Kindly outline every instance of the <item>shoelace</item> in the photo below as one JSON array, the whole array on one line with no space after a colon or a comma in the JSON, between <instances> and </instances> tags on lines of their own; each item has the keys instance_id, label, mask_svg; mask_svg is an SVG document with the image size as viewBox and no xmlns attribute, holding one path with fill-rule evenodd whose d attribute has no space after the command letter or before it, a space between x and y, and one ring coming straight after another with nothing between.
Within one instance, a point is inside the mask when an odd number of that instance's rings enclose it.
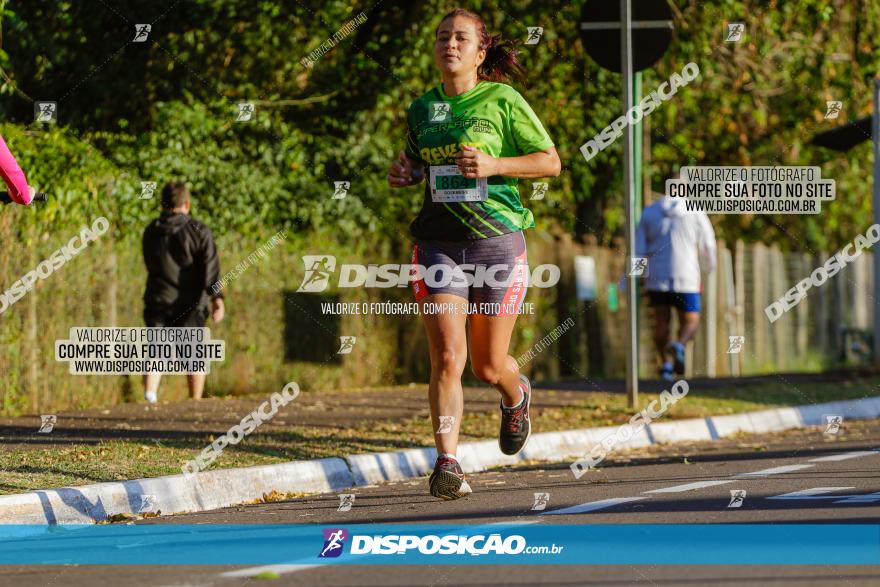
<instances>
[{"instance_id":1,"label":"shoelace","mask_svg":"<svg viewBox=\"0 0 880 587\"><path fill-rule=\"evenodd\" d=\"M456 469L458 465L458 462L454 460L449 458L442 457L437 460L436 466L442 468L449 468Z\"/></svg>"},{"instance_id":2,"label":"shoelace","mask_svg":"<svg viewBox=\"0 0 880 587\"><path fill-rule=\"evenodd\" d=\"M516 433L520 431L522 423L524 419L526 402L523 402L522 406L514 412L506 412L510 415L505 420L505 429L507 432Z\"/></svg>"}]
</instances>

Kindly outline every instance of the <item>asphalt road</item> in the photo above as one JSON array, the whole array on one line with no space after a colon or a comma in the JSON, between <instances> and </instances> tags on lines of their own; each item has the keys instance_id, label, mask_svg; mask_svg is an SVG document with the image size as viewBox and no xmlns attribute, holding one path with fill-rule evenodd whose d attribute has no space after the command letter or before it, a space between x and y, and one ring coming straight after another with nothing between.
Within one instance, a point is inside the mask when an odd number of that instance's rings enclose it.
<instances>
[{"instance_id":1,"label":"asphalt road","mask_svg":"<svg viewBox=\"0 0 880 587\"><path fill-rule=\"evenodd\" d=\"M428 496L425 478L351 490L356 496L352 510L341 513L337 495L312 496L295 500L153 519L145 522L165 524L317 524L337 527L355 523L425 523L484 524L522 522L542 524L707 523L880 523L880 422L846 422L842 432L833 436L817 428L714 442L659 447L612 457L600 468L576 481L566 465L528 465L468 476L475 493L465 500L440 502ZM0 567L0 585L142 585L157 586L318 585L326 587L349 585L750 585L880 585L880 568L863 566L791 565L767 566L444 566L332 566L290 565L270 567ZM535 493L548 494L544 511L534 511ZM746 491L740 507L731 507L731 491Z\"/></svg>"}]
</instances>

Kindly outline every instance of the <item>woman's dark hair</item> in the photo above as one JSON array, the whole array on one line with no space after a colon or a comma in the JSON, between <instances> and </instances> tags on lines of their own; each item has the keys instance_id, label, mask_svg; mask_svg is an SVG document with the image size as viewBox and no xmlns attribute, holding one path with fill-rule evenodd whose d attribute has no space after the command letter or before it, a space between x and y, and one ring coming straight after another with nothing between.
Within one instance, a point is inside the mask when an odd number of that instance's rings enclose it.
<instances>
[{"instance_id":1,"label":"woman's dark hair","mask_svg":"<svg viewBox=\"0 0 880 587\"><path fill-rule=\"evenodd\" d=\"M486 58L477 71L479 79L497 82L513 80L522 80L525 76L525 70L518 61L517 56L519 52L516 47L516 43L509 39L503 39L501 35L490 35L487 31L485 24L479 15L465 9L457 8L448 13L441 19L441 23L446 20L458 16L465 17L474 21L480 38L479 49L486 49Z\"/></svg>"}]
</instances>

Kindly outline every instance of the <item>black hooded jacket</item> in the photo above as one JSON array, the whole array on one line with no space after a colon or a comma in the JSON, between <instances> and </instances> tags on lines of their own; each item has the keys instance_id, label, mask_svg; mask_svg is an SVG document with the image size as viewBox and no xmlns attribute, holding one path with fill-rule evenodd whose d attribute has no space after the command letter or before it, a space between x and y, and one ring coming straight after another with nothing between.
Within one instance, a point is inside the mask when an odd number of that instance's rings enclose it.
<instances>
[{"instance_id":1,"label":"black hooded jacket","mask_svg":"<svg viewBox=\"0 0 880 587\"><path fill-rule=\"evenodd\" d=\"M151 222L144 231L142 245L143 255L148 274L144 302L147 309L158 309L169 308L184 312L192 310L204 310L208 305L210 298L222 298L222 293L213 294L211 286L220 280L219 258L212 233L205 225L186 214L163 211L159 218Z\"/></svg>"}]
</instances>

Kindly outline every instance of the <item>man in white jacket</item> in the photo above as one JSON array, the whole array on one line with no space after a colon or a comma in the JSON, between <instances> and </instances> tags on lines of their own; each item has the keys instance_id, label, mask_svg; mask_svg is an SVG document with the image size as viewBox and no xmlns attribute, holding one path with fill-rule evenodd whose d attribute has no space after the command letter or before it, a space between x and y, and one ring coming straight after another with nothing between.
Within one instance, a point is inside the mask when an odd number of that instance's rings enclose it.
<instances>
[{"instance_id":1,"label":"man in white jacket","mask_svg":"<svg viewBox=\"0 0 880 587\"><path fill-rule=\"evenodd\" d=\"M662 362L660 376L668 381L674 380L674 374L683 375L685 368L685 346L693 337L698 329L701 305L700 269L709 274L715 269L716 249L714 230L706 214L701 212L685 212L685 205L680 199L665 197L644 208L637 230L636 239L636 257L648 258L644 284L654 316L654 341ZM680 326L677 339L670 340L671 309L677 308Z\"/></svg>"}]
</instances>

